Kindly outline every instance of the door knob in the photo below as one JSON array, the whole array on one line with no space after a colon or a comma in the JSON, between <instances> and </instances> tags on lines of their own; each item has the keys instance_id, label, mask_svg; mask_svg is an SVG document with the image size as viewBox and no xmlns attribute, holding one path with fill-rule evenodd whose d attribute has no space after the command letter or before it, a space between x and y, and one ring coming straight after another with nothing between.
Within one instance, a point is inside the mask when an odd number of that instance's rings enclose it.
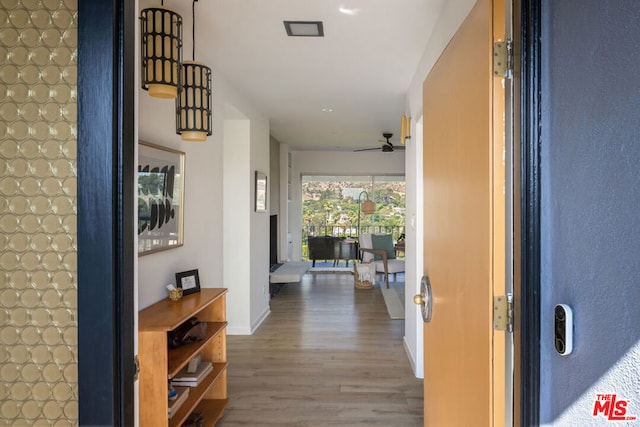
<instances>
[{"instance_id":1,"label":"door knob","mask_svg":"<svg viewBox=\"0 0 640 427\"><path fill-rule=\"evenodd\" d=\"M420 290L420 294L415 295L413 299L415 304L420 306L423 320L426 323L430 322L432 314L432 294L430 281L428 276L423 276L421 280Z\"/></svg>"}]
</instances>

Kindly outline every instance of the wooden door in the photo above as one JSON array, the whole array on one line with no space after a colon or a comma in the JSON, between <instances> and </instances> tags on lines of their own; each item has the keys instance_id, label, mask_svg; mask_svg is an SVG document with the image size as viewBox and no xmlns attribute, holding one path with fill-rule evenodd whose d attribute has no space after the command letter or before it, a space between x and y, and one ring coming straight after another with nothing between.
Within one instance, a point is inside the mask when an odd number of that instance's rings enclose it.
<instances>
[{"instance_id":1,"label":"wooden door","mask_svg":"<svg viewBox=\"0 0 640 427\"><path fill-rule=\"evenodd\" d=\"M504 5L496 5L495 11L491 0L479 0L471 11L426 79L423 86L424 140L424 254L425 274L430 278L433 295L432 320L424 326L425 426L504 426L504 332L493 332L493 295L504 292L505 234L503 88L501 78L492 77L492 43L504 36ZM500 23L500 28L494 28L494 21Z\"/></svg>"}]
</instances>

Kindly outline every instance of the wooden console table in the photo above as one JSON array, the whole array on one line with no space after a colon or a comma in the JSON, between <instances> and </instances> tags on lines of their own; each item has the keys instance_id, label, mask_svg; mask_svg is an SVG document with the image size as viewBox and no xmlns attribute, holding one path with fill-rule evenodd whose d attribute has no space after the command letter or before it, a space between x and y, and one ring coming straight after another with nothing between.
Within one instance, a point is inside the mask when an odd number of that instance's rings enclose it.
<instances>
[{"instance_id":1,"label":"wooden console table","mask_svg":"<svg viewBox=\"0 0 640 427\"><path fill-rule=\"evenodd\" d=\"M221 417L227 404L226 307L226 288L204 288L199 292L185 296L178 301L162 300L146 308L139 312L140 410L139 424L143 427L149 426L156 427L160 426L173 427L181 426L191 413L197 411L204 417L204 425L211 426ZM168 419L168 383L195 355L200 355L203 361L213 362L213 369L197 387L190 387L188 398L172 417ZM197 317L199 321L207 322L207 330L205 339L172 349L168 347L168 333L192 317Z\"/></svg>"}]
</instances>

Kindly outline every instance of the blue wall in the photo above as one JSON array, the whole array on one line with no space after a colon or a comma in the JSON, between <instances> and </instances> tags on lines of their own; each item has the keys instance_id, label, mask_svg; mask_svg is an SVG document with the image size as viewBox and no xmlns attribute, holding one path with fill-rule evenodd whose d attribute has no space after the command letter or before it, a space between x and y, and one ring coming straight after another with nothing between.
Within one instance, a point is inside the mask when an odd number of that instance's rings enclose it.
<instances>
[{"instance_id":1,"label":"blue wall","mask_svg":"<svg viewBox=\"0 0 640 427\"><path fill-rule=\"evenodd\" d=\"M595 393L618 393L618 398L630 400L628 414L640 417L640 168L640 0L550 0L543 2L542 198L541 425L604 425L606 421L603 416L593 417ZM553 306L558 303L567 303L573 308L575 322L573 355L559 356L553 347Z\"/></svg>"}]
</instances>

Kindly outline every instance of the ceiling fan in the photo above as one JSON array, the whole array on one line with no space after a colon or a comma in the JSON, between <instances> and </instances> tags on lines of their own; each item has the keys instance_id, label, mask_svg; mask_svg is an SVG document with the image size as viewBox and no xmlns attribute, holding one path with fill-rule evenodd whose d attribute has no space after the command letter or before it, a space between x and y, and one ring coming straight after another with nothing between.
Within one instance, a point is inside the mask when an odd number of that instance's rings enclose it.
<instances>
[{"instance_id":1,"label":"ceiling fan","mask_svg":"<svg viewBox=\"0 0 640 427\"><path fill-rule=\"evenodd\" d=\"M353 151L357 152L362 151L367 151L380 150L383 152L392 152L398 150L404 150L406 146L396 146L391 143L390 138L394 135L391 133L384 133L382 134L386 141L380 140L380 142L384 142L383 146L373 148L359 149Z\"/></svg>"}]
</instances>

